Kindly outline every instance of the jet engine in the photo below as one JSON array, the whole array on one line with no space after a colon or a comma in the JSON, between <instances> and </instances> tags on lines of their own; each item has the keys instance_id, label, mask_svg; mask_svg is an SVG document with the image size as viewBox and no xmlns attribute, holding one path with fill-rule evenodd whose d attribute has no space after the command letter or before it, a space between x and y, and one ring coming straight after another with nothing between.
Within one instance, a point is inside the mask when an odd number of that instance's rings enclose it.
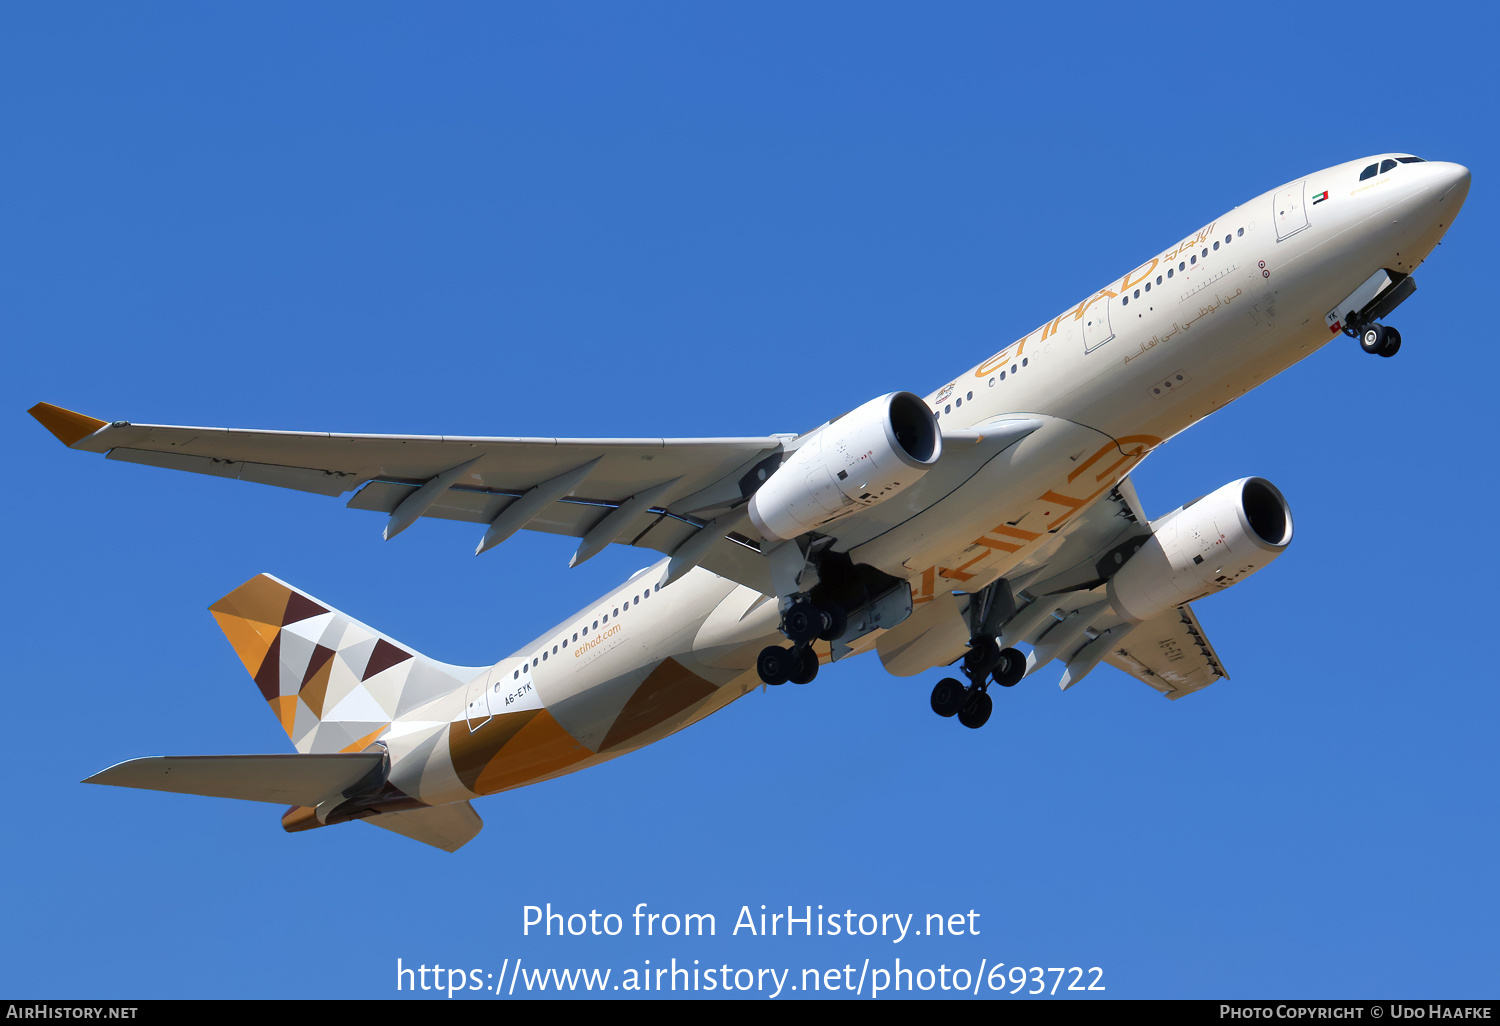
<instances>
[{"instance_id":1,"label":"jet engine","mask_svg":"<svg viewBox=\"0 0 1500 1026\"><path fill-rule=\"evenodd\" d=\"M908 392L896 392L874 399L811 432L756 491L748 507L753 526L767 539L786 540L882 502L919 480L941 458L941 436L934 414L920 397Z\"/></svg>"},{"instance_id":2,"label":"jet engine","mask_svg":"<svg viewBox=\"0 0 1500 1026\"><path fill-rule=\"evenodd\" d=\"M1276 487L1264 479L1252 477L1232 482L1152 523L1152 536L1109 581L1106 594L1114 608L1127 618L1139 622L1236 583L1269 564L1284 551L1292 536L1292 519L1286 500Z\"/></svg>"}]
</instances>

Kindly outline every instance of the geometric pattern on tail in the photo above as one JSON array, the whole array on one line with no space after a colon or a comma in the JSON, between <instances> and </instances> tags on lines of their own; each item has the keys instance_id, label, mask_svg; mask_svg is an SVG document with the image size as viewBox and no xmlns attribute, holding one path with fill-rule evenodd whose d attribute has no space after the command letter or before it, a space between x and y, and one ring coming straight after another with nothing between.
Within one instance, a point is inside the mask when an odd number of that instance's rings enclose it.
<instances>
[{"instance_id":1,"label":"geometric pattern on tail","mask_svg":"<svg viewBox=\"0 0 1500 1026\"><path fill-rule=\"evenodd\" d=\"M244 583L209 608L295 748L302 753L359 752L375 741L399 715L466 684L486 669L450 666L423 656L270 575L262 574Z\"/></svg>"}]
</instances>

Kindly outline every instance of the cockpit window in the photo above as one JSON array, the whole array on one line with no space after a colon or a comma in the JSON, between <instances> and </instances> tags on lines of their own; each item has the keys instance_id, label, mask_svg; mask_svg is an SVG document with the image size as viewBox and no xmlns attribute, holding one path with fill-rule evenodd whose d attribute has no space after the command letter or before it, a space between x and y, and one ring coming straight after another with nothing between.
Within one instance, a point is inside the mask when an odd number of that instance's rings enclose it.
<instances>
[{"instance_id":1,"label":"cockpit window","mask_svg":"<svg viewBox=\"0 0 1500 1026\"><path fill-rule=\"evenodd\" d=\"M1375 176L1378 172L1378 164L1371 164L1364 169L1360 176L1360 181L1363 181Z\"/></svg>"},{"instance_id":2,"label":"cockpit window","mask_svg":"<svg viewBox=\"0 0 1500 1026\"><path fill-rule=\"evenodd\" d=\"M1397 166L1397 162L1392 159L1385 159L1380 166L1380 172L1383 173L1387 172L1393 169Z\"/></svg>"},{"instance_id":3,"label":"cockpit window","mask_svg":"<svg viewBox=\"0 0 1500 1026\"><path fill-rule=\"evenodd\" d=\"M1408 156L1404 157L1399 157L1395 159L1401 163L1408 163L1425 162L1424 158L1412 156Z\"/></svg>"}]
</instances>

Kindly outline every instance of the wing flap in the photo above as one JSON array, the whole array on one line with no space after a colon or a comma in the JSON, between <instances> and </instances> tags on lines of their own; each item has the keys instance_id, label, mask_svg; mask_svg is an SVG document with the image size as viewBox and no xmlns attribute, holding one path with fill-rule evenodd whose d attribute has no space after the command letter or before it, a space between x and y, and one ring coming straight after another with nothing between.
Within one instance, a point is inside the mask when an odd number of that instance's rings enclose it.
<instances>
[{"instance_id":1,"label":"wing flap","mask_svg":"<svg viewBox=\"0 0 1500 1026\"><path fill-rule=\"evenodd\" d=\"M1229 677L1190 606L1185 605L1138 624L1105 658L1106 662L1152 687L1173 701Z\"/></svg>"},{"instance_id":2,"label":"wing flap","mask_svg":"<svg viewBox=\"0 0 1500 1026\"><path fill-rule=\"evenodd\" d=\"M422 513L426 517L481 523L490 523L516 497L503 493L450 487L446 492ZM376 480L368 483L346 502L347 508L376 511L387 514L393 513L404 500L418 491L421 483L407 483L382 480Z\"/></svg>"},{"instance_id":3,"label":"wing flap","mask_svg":"<svg viewBox=\"0 0 1500 1026\"><path fill-rule=\"evenodd\" d=\"M514 495L469 488L451 488L421 514L425 517L489 525L518 498ZM566 499L555 502L526 524L526 530L577 537L582 536L617 506L612 504L582 499ZM368 483L347 501L346 508L366 510L390 514L408 497L417 491L418 484L377 480ZM682 538L692 533L693 526L665 517L661 512L644 512L625 527L619 537L623 543L646 544L636 540L663 519L682 524Z\"/></svg>"}]
</instances>

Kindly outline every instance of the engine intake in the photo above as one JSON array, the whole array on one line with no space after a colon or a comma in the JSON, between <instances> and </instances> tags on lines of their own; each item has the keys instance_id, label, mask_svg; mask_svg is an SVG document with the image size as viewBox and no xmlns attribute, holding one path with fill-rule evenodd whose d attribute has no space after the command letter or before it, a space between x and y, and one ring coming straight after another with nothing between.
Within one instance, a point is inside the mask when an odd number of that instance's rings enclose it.
<instances>
[{"instance_id":1,"label":"engine intake","mask_svg":"<svg viewBox=\"0 0 1500 1026\"><path fill-rule=\"evenodd\" d=\"M1151 523L1153 535L1108 582L1107 595L1114 608L1133 621L1142 621L1213 592L1230 587L1270 563L1285 550L1292 537L1292 517L1285 499L1276 487L1264 479L1253 477L1233 482Z\"/></svg>"},{"instance_id":2,"label":"engine intake","mask_svg":"<svg viewBox=\"0 0 1500 1026\"><path fill-rule=\"evenodd\" d=\"M908 392L895 392L873 400L811 432L754 494L748 508L753 525L767 539L787 540L882 502L919 480L941 458L941 436L934 413L920 397Z\"/></svg>"}]
</instances>

